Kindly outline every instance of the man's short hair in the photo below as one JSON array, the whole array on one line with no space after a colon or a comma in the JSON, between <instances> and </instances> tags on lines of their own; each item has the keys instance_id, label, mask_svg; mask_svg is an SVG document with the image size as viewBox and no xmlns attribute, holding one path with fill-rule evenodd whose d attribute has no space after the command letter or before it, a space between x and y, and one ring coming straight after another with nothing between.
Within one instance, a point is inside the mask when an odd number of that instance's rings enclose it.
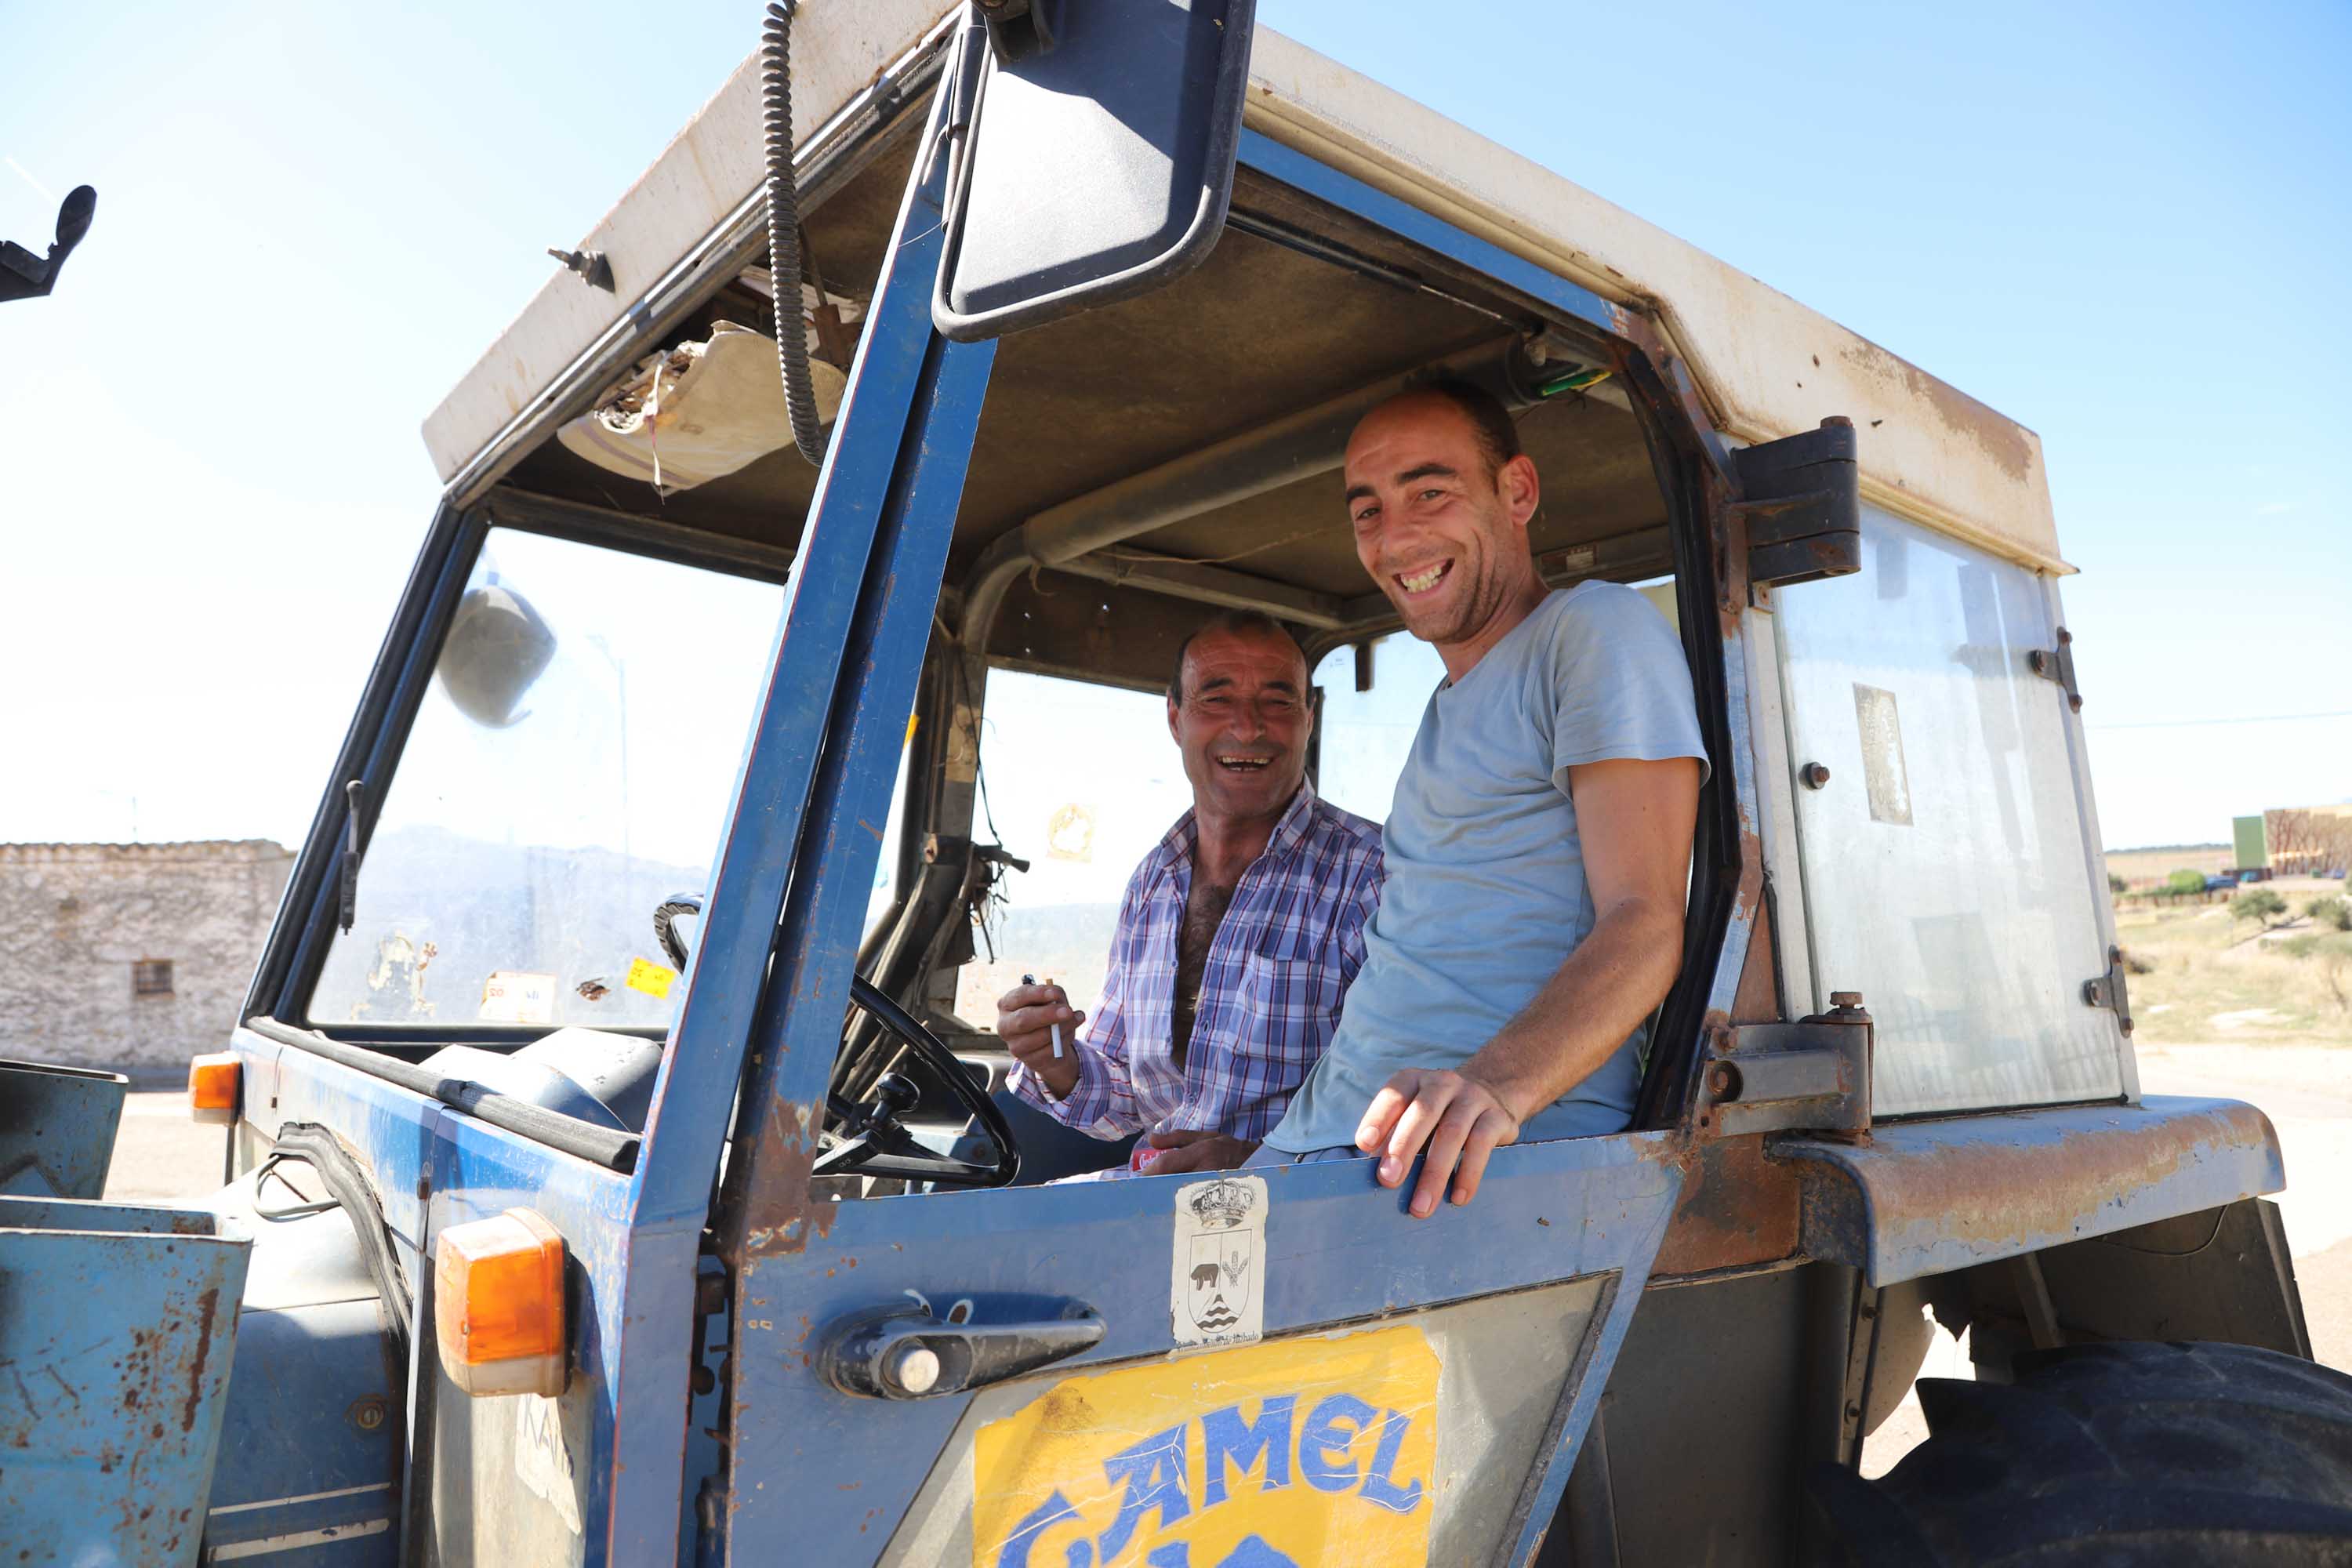
<instances>
[{"instance_id":1,"label":"man's short hair","mask_svg":"<svg viewBox=\"0 0 2352 1568\"><path fill-rule=\"evenodd\" d=\"M1235 608L1222 611L1195 627L1179 647L1168 691L1170 700L1181 706L1183 700L1183 671L1190 649L1198 637L1208 633L1231 633L1267 637L1285 640L1298 651L1302 667L1307 663L1305 653L1295 634L1282 622L1263 611ZM1307 693L1300 692L1302 700Z\"/></svg>"},{"instance_id":2,"label":"man's short hair","mask_svg":"<svg viewBox=\"0 0 2352 1568\"><path fill-rule=\"evenodd\" d=\"M1506 463L1521 455L1523 450L1513 417L1499 398L1476 383L1449 372L1434 372L1409 379L1402 395L1434 395L1453 405L1470 424L1492 479Z\"/></svg>"}]
</instances>

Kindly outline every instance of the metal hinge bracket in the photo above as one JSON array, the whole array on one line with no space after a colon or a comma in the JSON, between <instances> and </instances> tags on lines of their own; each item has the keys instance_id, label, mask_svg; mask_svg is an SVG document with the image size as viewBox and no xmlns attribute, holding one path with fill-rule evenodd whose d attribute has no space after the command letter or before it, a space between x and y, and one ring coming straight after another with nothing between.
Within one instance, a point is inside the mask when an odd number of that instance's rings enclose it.
<instances>
[{"instance_id":1,"label":"metal hinge bracket","mask_svg":"<svg viewBox=\"0 0 2352 1568\"><path fill-rule=\"evenodd\" d=\"M1833 1010L1796 1022L1741 1026L1717 1030L1713 1055L1704 1071L1696 1112L1699 1127L1714 1137L1795 1129L1847 1139L1866 1138L1871 1121L1870 1083L1873 1025L1857 992L1832 994Z\"/></svg>"},{"instance_id":2,"label":"metal hinge bracket","mask_svg":"<svg viewBox=\"0 0 2352 1568\"><path fill-rule=\"evenodd\" d=\"M2127 1037L2132 1033L2134 1025L2129 1009L2126 976L2122 950L2112 945L2108 950L2109 966L2104 974L2085 981L2082 986L2085 1005L2111 1009L2116 1013L2121 1032Z\"/></svg>"},{"instance_id":3,"label":"metal hinge bracket","mask_svg":"<svg viewBox=\"0 0 2352 1568\"><path fill-rule=\"evenodd\" d=\"M1854 573L1860 566L1860 500L1855 434L1850 419L1832 416L1814 430L1738 450L1733 455L1742 498L1729 509L1745 525L1750 583L1755 585L1784 585Z\"/></svg>"},{"instance_id":4,"label":"metal hinge bracket","mask_svg":"<svg viewBox=\"0 0 2352 1568\"><path fill-rule=\"evenodd\" d=\"M2083 699L2078 689L2074 666L2071 652L2072 636L2067 628L2062 626L2056 628L2056 647L2053 649L2032 649L2028 654L2028 665L2033 672L2064 688L2071 710L2079 712L2083 706Z\"/></svg>"}]
</instances>

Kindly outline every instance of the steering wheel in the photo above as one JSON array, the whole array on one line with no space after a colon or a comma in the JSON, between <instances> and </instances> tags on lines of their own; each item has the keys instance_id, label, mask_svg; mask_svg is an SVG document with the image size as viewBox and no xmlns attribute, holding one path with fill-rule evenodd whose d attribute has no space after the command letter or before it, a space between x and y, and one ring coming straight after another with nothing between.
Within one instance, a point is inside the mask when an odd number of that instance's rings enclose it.
<instances>
[{"instance_id":1,"label":"steering wheel","mask_svg":"<svg viewBox=\"0 0 2352 1568\"><path fill-rule=\"evenodd\" d=\"M1019 1170L1018 1146L1002 1110L948 1047L895 1001L853 973L850 999L939 1081L986 1135L994 1157L987 1163L936 1152L917 1141L901 1121L920 1101L923 1093L916 1082L897 1070L882 1073L867 1098L856 1100L828 1090L823 1133L824 1144L812 1165L813 1175L842 1175L853 1173L961 1187L992 1187L1012 1184ZM674 969L685 970L689 950L674 925L679 915L701 913L702 896L687 892L666 898L654 913L654 933Z\"/></svg>"}]
</instances>

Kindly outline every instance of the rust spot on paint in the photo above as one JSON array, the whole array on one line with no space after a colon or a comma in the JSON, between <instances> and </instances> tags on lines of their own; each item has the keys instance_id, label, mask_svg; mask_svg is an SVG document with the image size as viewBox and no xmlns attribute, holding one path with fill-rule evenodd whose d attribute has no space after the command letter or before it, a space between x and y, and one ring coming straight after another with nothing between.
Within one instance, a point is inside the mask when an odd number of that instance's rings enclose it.
<instances>
[{"instance_id":1,"label":"rust spot on paint","mask_svg":"<svg viewBox=\"0 0 2352 1568\"><path fill-rule=\"evenodd\" d=\"M218 1308L218 1287L205 1290L200 1299L202 1321L197 1338L194 1361L189 1373L189 1393L184 1405L183 1431L192 1431L202 1399L204 1374L208 1363L211 1342Z\"/></svg>"},{"instance_id":2,"label":"rust spot on paint","mask_svg":"<svg viewBox=\"0 0 2352 1568\"><path fill-rule=\"evenodd\" d=\"M1675 1211L1654 1266L1654 1276L1705 1274L1780 1261L1794 1255L1799 1246L1801 1184L1796 1170L1765 1157L1762 1133L1695 1142L1684 1156L1685 1178Z\"/></svg>"},{"instance_id":3,"label":"rust spot on paint","mask_svg":"<svg viewBox=\"0 0 2352 1568\"><path fill-rule=\"evenodd\" d=\"M1860 341L1843 350L1842 356L1854 372L1890 388L1890 402L1916 401L1930 406L1950 437L1973 445L2011 479L2023 481L2030 476L2034 443L2031 433L2003 415L1873 343Z\"/></svg>"}]
</instances>

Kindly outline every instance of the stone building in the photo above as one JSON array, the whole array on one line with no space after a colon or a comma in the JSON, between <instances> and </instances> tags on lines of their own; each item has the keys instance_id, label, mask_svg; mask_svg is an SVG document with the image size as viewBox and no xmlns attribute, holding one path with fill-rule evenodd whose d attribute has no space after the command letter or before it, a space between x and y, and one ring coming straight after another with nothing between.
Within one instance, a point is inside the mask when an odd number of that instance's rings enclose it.
<instances>
[{"instance_id":1,"label":"stone building","mask_svg":"<svg viewBox=\"0 0 2352 1568\"><path fill-rule=\"evenodd\" d=\"M293 864L293 854L272 841L247 840L147 844L0 844L0 1056L151 1075L181 1072L191 1056L225 1047Z\"/></svg>"}]
</instances>

